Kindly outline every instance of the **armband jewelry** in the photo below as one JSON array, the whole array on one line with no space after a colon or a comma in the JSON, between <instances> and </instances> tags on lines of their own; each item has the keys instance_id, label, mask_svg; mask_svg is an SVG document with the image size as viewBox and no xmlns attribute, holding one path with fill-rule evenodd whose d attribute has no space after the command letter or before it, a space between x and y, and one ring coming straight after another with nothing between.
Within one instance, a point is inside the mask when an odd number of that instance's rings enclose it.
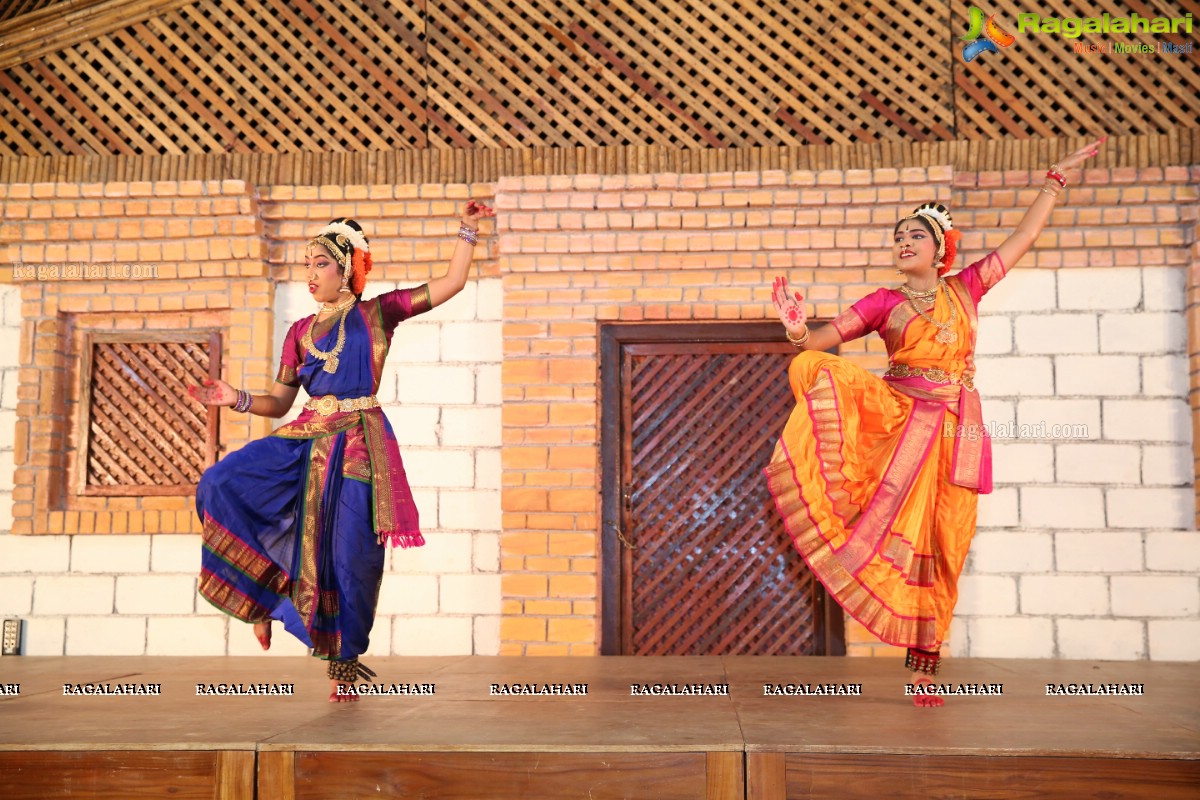
<instances>
[{"instance_id":1,"label":"armband jewelry","mask_svg":"<svg viewBox=\"0 0 1200 800\"><path fill-rule=\"evenodd\" d=\"M1064 174L1057 164L1052 164L1046 174L1047 178L1055 180L1059 184L1060 188L1065 188L1066 183L1066 179Z\"/></svg>"},{"instance_id":2,"label":"armband jewelry","mask_svg":"<svg viewBox=\"0 0 1200 800\"><path fill-rule=\"evenodd\" d=\"M478 229L472 228L464 224L461 224L457 236L462 240L473 246L477 244L478 240Z\"/></svg>"}]
</instances>

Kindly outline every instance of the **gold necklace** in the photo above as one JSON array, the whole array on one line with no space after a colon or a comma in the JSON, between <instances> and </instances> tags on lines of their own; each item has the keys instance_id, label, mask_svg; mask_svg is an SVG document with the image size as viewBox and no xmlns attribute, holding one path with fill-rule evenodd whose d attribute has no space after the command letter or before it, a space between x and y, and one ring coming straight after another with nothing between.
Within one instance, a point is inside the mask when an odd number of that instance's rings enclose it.
<instances>
[{"instance_id":1,"label":"gold necklace","mask_svg":"<svg viewBox=\"0 0 1200 800\"><path fill-rule=\"evenodd\" d=\"M339 305L340 315L337 340L333 348L327 352L322 351L317 348L312 337L312 332L317 323L315 316L313 322L307 329L302 338L302 343L308 352L316 359L324 362L323 370L328 373L335 373L339 365L339 356L345 345L345 323L349 310L354 304L354 298L351 294L351 302Z\"/></svg>"},{"instance_id":2,"label":"gold necklace","mask_svg":"<svg viewBox=\"0 0 1200 800\"><path fill-rule=\"evenodd\" d=\"M935 286L933 289L926 291L917 291L904 284L898 288L904 295L910 299L920 300L928 302L935 298L939 286Z\"/></svg>"},{"instance_id":3,"label":"gold necklace","mask_svg":"<svg viewBox=\"0 0 1200 800\"><path fill-rule=\"evenodd\" d=\"M939 322L917 307L913 297L909 296L908 303L918 315L938 329L935 339L938 343L949 344L957 343L958 335L953 329L957 319L957 310L943 279L939 279L938 286L933 290L934 294L933 298L936 302L936 292L939 287L944 289L950 308L950 320L945 323Z\"/></svg>"},{"instance_id":4,"label":"gold necklace","mask_svg":"<svg viewBox=\"0 0 1200 800\"><path fill-rule=\"evenodd\" d=\"M342 299L335 303L321 302L321 312L335 312L343 310L353 304L357 300L353 294L348 294L346 298Z\"/></svg>"}]
</instances>

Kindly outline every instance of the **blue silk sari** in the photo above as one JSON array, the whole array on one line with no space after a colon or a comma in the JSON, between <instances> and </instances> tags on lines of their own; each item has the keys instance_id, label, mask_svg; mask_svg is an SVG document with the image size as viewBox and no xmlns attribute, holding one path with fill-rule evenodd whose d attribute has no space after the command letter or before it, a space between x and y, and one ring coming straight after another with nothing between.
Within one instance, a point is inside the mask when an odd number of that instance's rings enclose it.
<instances>
[{"instance_id":1,"label":"blue silk sari","mask_svg":"<svg viewBox=\"0 0 1200 800\"><path fill-rule=\"evenodd\" d=\"M403 547L423 545L418 518L392 428L379 407L324 415L310 409L268 437L250 443L207 469L196 491L197 512L204 526L200 595L237 619L252 623L274 618L322 659L353 659L367 649L383 571L385 543ZM427 286L412 290L397 290L357 304L346 315L345 344L333 373L300 344L314 317L293 324L285 342L277 382L304 387L310 396L351 399L371 396L377 391L393 330L400 321L431 308ZM336 346L337 324L314 329L315 348L327 352Z\"/></svg>"}]
</instances>

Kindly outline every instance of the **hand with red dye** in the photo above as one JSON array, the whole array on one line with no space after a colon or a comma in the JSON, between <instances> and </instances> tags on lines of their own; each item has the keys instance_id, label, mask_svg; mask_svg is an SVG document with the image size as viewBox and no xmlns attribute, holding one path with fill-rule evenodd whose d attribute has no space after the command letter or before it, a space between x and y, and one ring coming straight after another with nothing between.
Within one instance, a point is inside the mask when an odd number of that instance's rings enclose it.
<instances>
[{"instance_id":1,"label":"hand with red dye","mask_svg":"<svg viewBox=\"0 0 1200 800\"><path fill-rule=\"evenodd\" d=\"M189 385L187 389L189 396L201 404L215 406L233 406L238 397L237 392L231 385L220 379L206 379L201 386Z\"/></svg>"},{"instance_id":2,"label":"hand with red dye","mask_svg":"<svg viewBox=\"0 0 1200 800\"><path fill-rule=\"evenodd\" d=\"M798 338L802 336L806 328L807 316L803 302L803 296L799 293L789 289L786 278L782 277L776 277L773 282L772 301L782 324L793 337Z\"/></svg>"},{"instance_id":3,"label":"hand with red dye","mask_svg":"<svg viewBox=\"0 0 1200 800\"><path fill-rule=\"evenodd\" d=\"M462 224L473 229L478 229L481 218L495 216L495 211L490 207L478 201L470 199L465 207L462 217Z\"/></svg>"},{"instance_id":4,"label":"hand with red dye","mask_svg":"<svg viewBox=\"0 0 1200 800\"><path fill-rule=\"evenodd\" d=\"M1097 156L1100 151L1100 146L1109 138L1105 136L1101 138L1085 145L1073 153L1058 161L1057 164L1060 170L1064 171L1080 167L1090 158Z\"/></svg>"}]
</instances>

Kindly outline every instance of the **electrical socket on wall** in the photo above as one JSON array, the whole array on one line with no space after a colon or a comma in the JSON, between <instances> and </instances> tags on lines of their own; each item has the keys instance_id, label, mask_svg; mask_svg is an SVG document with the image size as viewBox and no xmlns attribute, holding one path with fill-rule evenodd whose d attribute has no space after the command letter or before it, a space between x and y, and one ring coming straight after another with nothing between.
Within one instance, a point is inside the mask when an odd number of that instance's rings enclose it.
<instances>
[{"instance_id":1,"label":"electrical socket on wall","mask_svg":"<svg viewBox=\"0 0 1200 800\"><path fill-rule=\"evenodd\" d=\"M8 656L11 655L20 655L20 650L21 636L23 624L21 620L17 619L6 619L3 623L3 627L2 648L0 648L0 655Z\"/></svg>"}]
</instances>

